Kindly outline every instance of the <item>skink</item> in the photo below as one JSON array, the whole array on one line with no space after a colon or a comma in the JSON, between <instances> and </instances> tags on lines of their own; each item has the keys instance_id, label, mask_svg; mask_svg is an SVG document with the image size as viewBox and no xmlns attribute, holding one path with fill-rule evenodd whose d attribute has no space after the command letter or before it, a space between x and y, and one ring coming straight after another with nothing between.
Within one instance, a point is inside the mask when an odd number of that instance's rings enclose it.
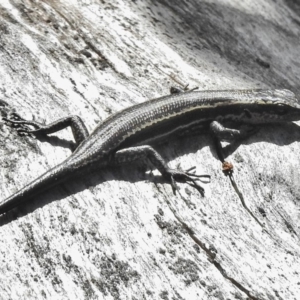
<instances>
[{"instance_id":1,"label":"skink","mask_svg":"<svg viewBox=\"0 0 300 300\"><path fill-rule=\"evenodd\" d=\"M300 104L292 91L281 89L274 90L240 90L196 91L175 93L132 106L112 115L97 126L90 136L83 122L78 116L69 116L47 125L25 120L16 115L9 115L5 120L13 124L18 124L24 126L33 126L34 130L27 127L18 131L36 134L51 134L69 126L71 126L76 144L76 150L63 162L45 173L5 200L0 205L0 214L6 213L11 209L58 184L92 169L97 169L111 165L125 163L140 159L148 159L171 184L175 192L177 187L176 182L187 182L203 194L204 190L196 181L201 175L194 174L189 170L185 171L170 169L165 161L151 145L156 141L164 140L171 135L184 135L192 131L209 130L220 140L226 140L236 138L246 133L242 130L226 128L225 124L246 124L255 125L269 123L300 121Z\"/></svg>"}]
</instances>

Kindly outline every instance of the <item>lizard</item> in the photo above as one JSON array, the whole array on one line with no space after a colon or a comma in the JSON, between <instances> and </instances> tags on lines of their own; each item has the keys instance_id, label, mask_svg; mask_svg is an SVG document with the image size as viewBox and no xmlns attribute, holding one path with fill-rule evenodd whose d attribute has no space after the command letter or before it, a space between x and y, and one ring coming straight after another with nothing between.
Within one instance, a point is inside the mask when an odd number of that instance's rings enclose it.
<instances>
[{"instance_id":1,"label":"lizard","mask_svg":"<svg viewBox=\"0 0 300 300\"><path fill-rule=\"evenodd\" d=\"M188 91L183 92L173 89L169 95L146 101L124 109L111 115L97 126L90 135L80 116L68 116L46 125L33 121L24 120L16 113L9 114L4 120L12 124L23 126L17 130L21 133L34 134L50 134L71 126L76 146L75 151L60 164L47 171L36 179L0 203L0 215L6 213L10 210L57 185L66 181L74 176L82 174L92 169L97 169L112 165L127 163L141 159L146 159L151 162L171 185L174 193L178 190L177 182L188 183L204 196L204 188L196 182L205 177L210 179L210 175L199 175L192 172L193 167L184 171L177 169L171 169L163 158L152 146L153 142L162 141L171 135L184 135L192 131L210 131L219 141L236 139L246 135L248 130L230 128L228 124L242 125L247 124L252 127L262 124L284 122L291 122L300 120L300 105L294 93L285 89L269 89Z\"/></svg>"}]
</instances>

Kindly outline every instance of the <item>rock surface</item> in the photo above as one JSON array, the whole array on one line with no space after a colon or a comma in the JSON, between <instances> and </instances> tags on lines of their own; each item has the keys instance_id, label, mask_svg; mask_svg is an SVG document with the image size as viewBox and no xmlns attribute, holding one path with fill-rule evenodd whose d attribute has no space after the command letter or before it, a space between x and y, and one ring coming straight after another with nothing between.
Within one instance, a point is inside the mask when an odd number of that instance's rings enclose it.
<instances>
[{"instance_id":1,"label":"rock surface","mask_svg":"<svg viewBox=\"0 0 300 300\"><path fill-rule=\"evenodd\" d=\"M205 186L206 194L203 198L193 189L181 183L178 195L173 195L170 185L163 181L157 172L146 172L142 165L98 171L75 181L70 181L0 217L0 299L271 299L300 299L300 252L299 244L300 228L299 149L300 131L297 123L263 128L229 153L227 160L233 163L236 189L223 173L209 134L168 142L157 149L173 167L180 165L185 169L196 164L198 173L210 173L213 181ZM180 1L160 0L106 1L76 0L72 1L2 0L0 4L0 97L25 118L49 122L68 115L80 115L91 132L96 125L114 112L145 100L167 94L170 86L176 85L213 89L287 88L299 95L300 89L300 5L291 0L266 0L240 1L234 0ZM1 201L38 176L70 155L72 150L72 136L68 129L41 140L30 137L21 137L1 120L0 141ZM4 117L9 107L1 105L1 113Z\"/></svg>"}]
</instances>

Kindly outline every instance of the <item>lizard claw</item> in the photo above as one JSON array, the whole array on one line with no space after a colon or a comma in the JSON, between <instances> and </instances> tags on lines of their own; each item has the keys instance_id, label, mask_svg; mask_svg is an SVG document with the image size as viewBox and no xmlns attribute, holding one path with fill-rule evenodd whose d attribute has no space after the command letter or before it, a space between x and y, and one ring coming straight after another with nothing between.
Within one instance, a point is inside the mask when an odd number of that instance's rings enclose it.
<instances>
[{"instance_id":1,"label":"lizard claw","mask_svg":"<svg viewBox=\"0 0 300 300\"><path fill-rule=\"evenodd\" d=\"M32 121L28 121L24 119L18 114L17 113L12 111L7 114L7 117L4 117L3 120L10 123L13 126L11 127L15 127L17 132L22 135L27 134L35 133L38 128L39 130L40 126L36 122ZM32 130L30 127L27 126L33 126L35 129Z\"/></svg>"},{"instance_id":2,"label":"lizard claw","mask_svg":"<svg viewBox=\"0 0 300 300\"><path fill-rule=\"evenodd\" d=\"M211 176L206 174L199 175L194 173L195 172L190 172L196 169L196 167L194 166L184 171L184 173L188 175L189 176L196 177L195 181L201 181L203 183L210 183L210 180ZM204 180L200 178L205 178L208 180Z\"/></svg>"},{"instance_id":3,"label":"lizard claw","mask_svg":"<svg viewBox=\"0 0 300 300\"><path fill-rule=\"evenodd\" d=\"M7 117L3 117L3 121L4 120L8 122L14 123L14 122L22 120L23 122L24 120L24 119L20 117L20 115L15 112L13 110L9 112L8 111Z\"/></svg>"},{"instance_id":4,"label":"lizard claw","mask_svg":"<svg viewBox=\"0 0 300 300\"><path fill-rule=\"evenodd\" d=\"M176 190L178 190L178 187L176 183L177 182L187 183L192 187L198 190L199 193L203 196L204 196L204 188L198 184L197 183L196 181L200 181L204 183L208 183L210 180L210 175L199 175L189 172L195 169L195 167L193 167L185 171L176 170L172 169L167 170L165 176L169 178L173 191L174 194L176 194ZM206 178L209 180L207 181L201 180L200 178Z\"/></svg>"}]
</instances>

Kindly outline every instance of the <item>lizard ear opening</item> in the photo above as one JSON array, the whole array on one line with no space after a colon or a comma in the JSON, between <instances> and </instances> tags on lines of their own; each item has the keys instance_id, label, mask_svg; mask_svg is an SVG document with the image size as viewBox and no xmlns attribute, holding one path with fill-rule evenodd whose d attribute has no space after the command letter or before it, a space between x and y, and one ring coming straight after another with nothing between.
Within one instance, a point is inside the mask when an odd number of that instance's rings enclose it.
<instances>
[{"instance_id":1,"label":"lizard ear opening","mask_svg":"<svg viewBox=\"0 0 300 300\"><path fill-rule=\"evenodd\" d=\"M288 110L287 109L287 105L285 104L280 104L282 103L278 104L276 112L280 115L284 115L287 114Z\"/></svg>"}]
</instances>

